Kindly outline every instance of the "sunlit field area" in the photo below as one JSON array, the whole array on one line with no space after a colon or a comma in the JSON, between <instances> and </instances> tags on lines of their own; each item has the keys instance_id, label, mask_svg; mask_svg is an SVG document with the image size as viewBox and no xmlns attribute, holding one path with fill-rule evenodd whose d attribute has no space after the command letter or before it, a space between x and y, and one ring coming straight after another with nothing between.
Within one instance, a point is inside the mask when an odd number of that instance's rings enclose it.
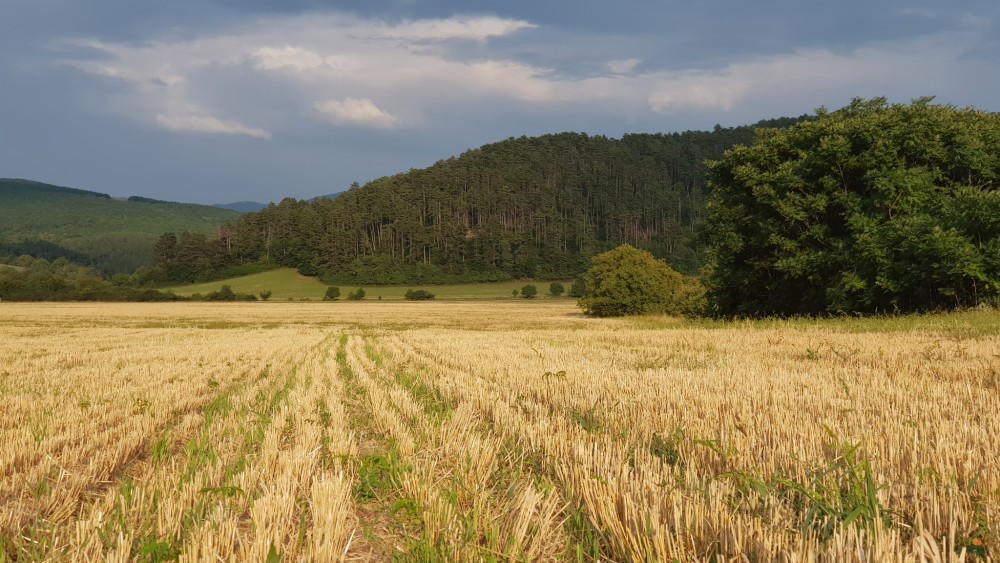
<instances>
[{"instance_id":1,"label":"sunlit field area","mask_svg":"<svg viewBox=\"0 0 1000 563\"><path fill-rule=\"evenodd\" d=\"M583 317L568 299L475 302L199 303L165 304L0 304L0 560L219 561L436 561L709 561L941 561L995 558L1000 549L1000 315L989 311L896 320L696 323L663 318L593 319Z\"/></svg>"},{"instance_id":2,"label":"sunlit field area","mask_svg":"<svg viewBox=\"0 0 1000 563\"><path fill-rule=\"evenodd\" d=\"M237 293L256 295L263 291L271 291L273 300L322 300L328 286L322 283L315 277L302 276L294 268L280 268L270 271L218 281L176 286L164 288L181 296L204 295L220 289L223 284L227 284ZM342 291L345 300L348 293L360 287L364 289L368 300L388 299L402 300L408 289L425 289L435 294L437 299L498 299L515 297L513 290L520 290L524 285L533 284L538 288L538 298L548 297L549 281L538 281L509 280L505 282L453 284L444 285L414 284L407 286L383 286L336 284ZM567 290L572 286L573 280L565 280L561 282Z\"/></svg>"}]
</instances>

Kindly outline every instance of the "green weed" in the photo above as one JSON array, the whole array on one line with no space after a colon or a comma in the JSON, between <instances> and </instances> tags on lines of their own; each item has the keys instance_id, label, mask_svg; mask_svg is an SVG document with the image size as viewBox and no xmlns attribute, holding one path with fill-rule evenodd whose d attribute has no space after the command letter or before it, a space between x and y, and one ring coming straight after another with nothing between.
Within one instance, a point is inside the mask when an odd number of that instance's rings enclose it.
<instances>
[{"instance_id":1,"label":"green weed","mask_svg":"<svg viewBox=\"0 0 1000 563\"><path fill-rule=\"evenodd\" d=\"M682 427L677 427L666 437L661 436L657 433L653 434L649 448L651 454L672 466L676 466L681 460L681 456L679 447L684 438L684 432Z\"/></svg>"},{"instance_id":2,"label":"green weed","mask_svg":"<svg viewBox=\"0 0 1000 563\"><path fill-rule=\"evenodd\" d=\"M606 540L600 530L594 526L583 507L579 505L574 504L567 507L566 512L565 528L569 538L568 552L571 558L578 563L589 561L608 561L613 559L608 555L609 551L605 549Z\"/></svg>"},{"instance_id":3,"label":"green weed","mask_svg":"<svg viewBox=\"0 0 1000 563\"><path fill-rule=\"evenodd\" d=\"M373 500L381 500L389 493L395 490L399 485L401 475L410 469L403 464L396 453L390 450L386 455L378 454L371 454L363 457L357 462L358 481L355 487L354 495L358 502L367 502Z\"/></svg>"},{"instance_id":4,"label":"green weed","mask_svg":"<svg viewBox=\"0 0 1000 563\"><path fill-rule=\"evenodd\" d=\"M137 553L140 559L146 560L151 563L155 563L178 560L181 552L181 545L178 543L169 539L160 539L151 538L143 540L138 549Z\"/></svg>"},{"instance_id":5,"label":"green weed","mask_svg":"<svg viewBox=\"0 0 1000 563\"><path fill-rule=\"evenodd\" d=\"M150 445L150 450L151 460L153 464L157 464L162 461L166 460L170 455L170 442L169 435L165 433Z\"/></svg>"}]
</instances>

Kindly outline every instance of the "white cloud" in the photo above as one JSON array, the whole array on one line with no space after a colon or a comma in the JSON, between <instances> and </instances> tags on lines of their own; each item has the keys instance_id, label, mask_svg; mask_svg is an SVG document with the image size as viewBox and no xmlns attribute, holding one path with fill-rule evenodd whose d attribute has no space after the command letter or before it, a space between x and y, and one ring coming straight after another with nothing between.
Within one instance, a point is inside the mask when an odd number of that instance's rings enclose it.
<instances>
[{"instance_id":1,"label":"white cloud","mask_svg":"<svg viewBox=\"0 0 1000 563\"><path fill-rule=\"evenodd\" d=\"M827 105L838 108L854 96L895 95L903 99L926 94L942 94L969 82L969 77L991 75L992 63L961 60L962 51L977 40L973 32L926 37L904 43L871 45L848 52L801 50L764 58L747 55L723 67L709 69L657 70L647 61L626 57L604 62L605 74L576 75L538 64L530 64L492 49L489 40L536 28L531 22L495 17L457 17L389 23L334 14L315 14L277 17L236 25L199 37L184 39L153 39L144 43L75 42L106 54L104 58L66 61L85 72L114 79L122 85L108 106L133 119L180 132L208 132L266 137L270 132L302 126L301 119L388 130L425 125L464 108L468 114L491 115L498 106L511 114L557 110L583 116L565 128L584 128L594 114L626 116L631 120L699 113L739 112L758 118ZM226 120L208 116L226 115Z\"/></svg>"},{"instance_id":2,"label":"white cloud","mask_svg":"<svg viewBox=\"0 0 1000 563\"><path fill-rule=\"evenodd\" d=\"M136 120L151 122L174 131L202 131L260 136L304 115L330 122L386 128L420 121L428 106L458 98L475 100L487 95L534 101L552 99L551 86L537 76L546 71L501 58L461 61L462 41L485 43L490 39L537 27L529 22L495 17L459 17L406 21L394 24L334 14L316 14L305 16L279 17L244 24L193 39L175 40L155 39L139 44L84 40L70 43L105 53L103 59L69 60L64 62L89 73L119 80L124 87L115 104L116 110ZM403 114L389 113L371 100L387 100ZM240 120L226 121L204 116L223 112ZM250 120L263 122L267 128L247 127L240 122Z\"/></svg>"},{"instance_id":3,"label":"white cloud","mask_svg":"<svg viewBox=\"0 0 1000 563\"><path fill-rule=\"evenodd\" d=\"M490 38L509 35L522 30L537 28L537 25L524 21L507 19L496 17L452 17L454 18L411 21L398 25L378 25L371 28L369 36L411 40L428 40L433 41L456 40L471 40L484 41Z\"/></svg>"},{"instance_id":4,"label":"white cloud","mask_svg":"<svg viewBox=\"0 0 1000 563\"><path fill-rule=\"evenodd\" d=\"M258 138L267 139L271 137L271 132L258 128L250 127L236 121L224 121L211 116L196 116L192 115L182 116L172 116L157 114L155 118L158 123L168 130L189 133L200 133L242 135Z\"/></svg>"},{"instance_id":5,"label":"white cloud","mask_svg":"<svg viewBox=\"0 0 1000 563\"><path fill-rule=\"evenodd\" d=\"M656 113L673 114L689 110L714 110L728 111L745 104L792 98L817 100L813 107L818 106L832 92L849 92L848 97L889 94L893 91L909 91L911 97L936 93L945 76L955 68L956 48L931 40L861 49L843 55L822 50L796 52L781 56L763 57L732 64L720 70L665 73L649 76L653 84L648 100L650 108Z\"/></svg>"},{"instance_id":6,"label":"white cloud","mask_svg":"<svg viewBox=\"0 0 1000 563\"><path fill-rule=\"evenodd\" d=\"M629 58L629 59L609 61L606 66L609 71L616 74L627 74L633 71L642 61L637 58Z\"/></svg>"},{"instance_id":7,"label":"white cloud","mask_svg":"<svg viewBox=\"0 0 1000 563\"><path fill-rule=\"evenodd\" d=\"M315 104L315 109L329 118L333 123L342 124L368 125L383 128L391 128L396 124L397 120L394 116L378 107L369 98L347 98L343 100L330 100Z\"/></svg>"}]
</instances>

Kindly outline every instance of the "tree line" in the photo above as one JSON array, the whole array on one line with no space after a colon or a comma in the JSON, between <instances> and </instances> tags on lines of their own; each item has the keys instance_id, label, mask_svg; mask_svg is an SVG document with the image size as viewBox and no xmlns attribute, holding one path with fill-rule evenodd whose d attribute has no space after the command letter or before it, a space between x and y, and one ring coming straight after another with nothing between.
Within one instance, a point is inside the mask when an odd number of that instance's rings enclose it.
<instances>
[{"instance_id":1,"label":"tree line","mask_svg":"<svg viewBox=\"0 0 1000 563\"><path fill-rule=\"evenodd\" d=\"M388 284L502 280L514 278L566 279L583 273L591 257L625 242L664 258L682 272L695 273L704 263L704 243L698 235L706 219L706 160L718 158L733 145L750 142L758 126L788 126L799 119L781 119L740 127L669 134L633 134L617 139L573 133L515 138L475 149L425 168L375 180L363 186L355 185L335 198L310 201L286 199L259 212L244 214L211 237L182 233L165 233L155 247L155 266L142 274L150 279L171 282L206 280L249 264L270 264L293 267L305 275L317 275L329 283Z\"/></svg>"}]
</instances>

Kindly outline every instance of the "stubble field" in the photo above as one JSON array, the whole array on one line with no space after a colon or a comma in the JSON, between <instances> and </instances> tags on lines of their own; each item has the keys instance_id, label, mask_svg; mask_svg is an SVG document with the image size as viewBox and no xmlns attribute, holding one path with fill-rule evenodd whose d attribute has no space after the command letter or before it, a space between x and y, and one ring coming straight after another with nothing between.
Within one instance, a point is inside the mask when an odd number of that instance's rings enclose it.
<instances>
[{"instance_id":1,"label":"stubble field","mask_svg":"<svg viewBox=\"0 0 1000 563\"><path fill-rule=\"evenodd\" d=\"M666 319L604 320L583 318L569 300L464 303L0 304L0 560L160 561L555 560L942 561L996 557L1000 524L1000 315L989 312L898 322L685 323Z\"/></svg>"}]
</instances>

